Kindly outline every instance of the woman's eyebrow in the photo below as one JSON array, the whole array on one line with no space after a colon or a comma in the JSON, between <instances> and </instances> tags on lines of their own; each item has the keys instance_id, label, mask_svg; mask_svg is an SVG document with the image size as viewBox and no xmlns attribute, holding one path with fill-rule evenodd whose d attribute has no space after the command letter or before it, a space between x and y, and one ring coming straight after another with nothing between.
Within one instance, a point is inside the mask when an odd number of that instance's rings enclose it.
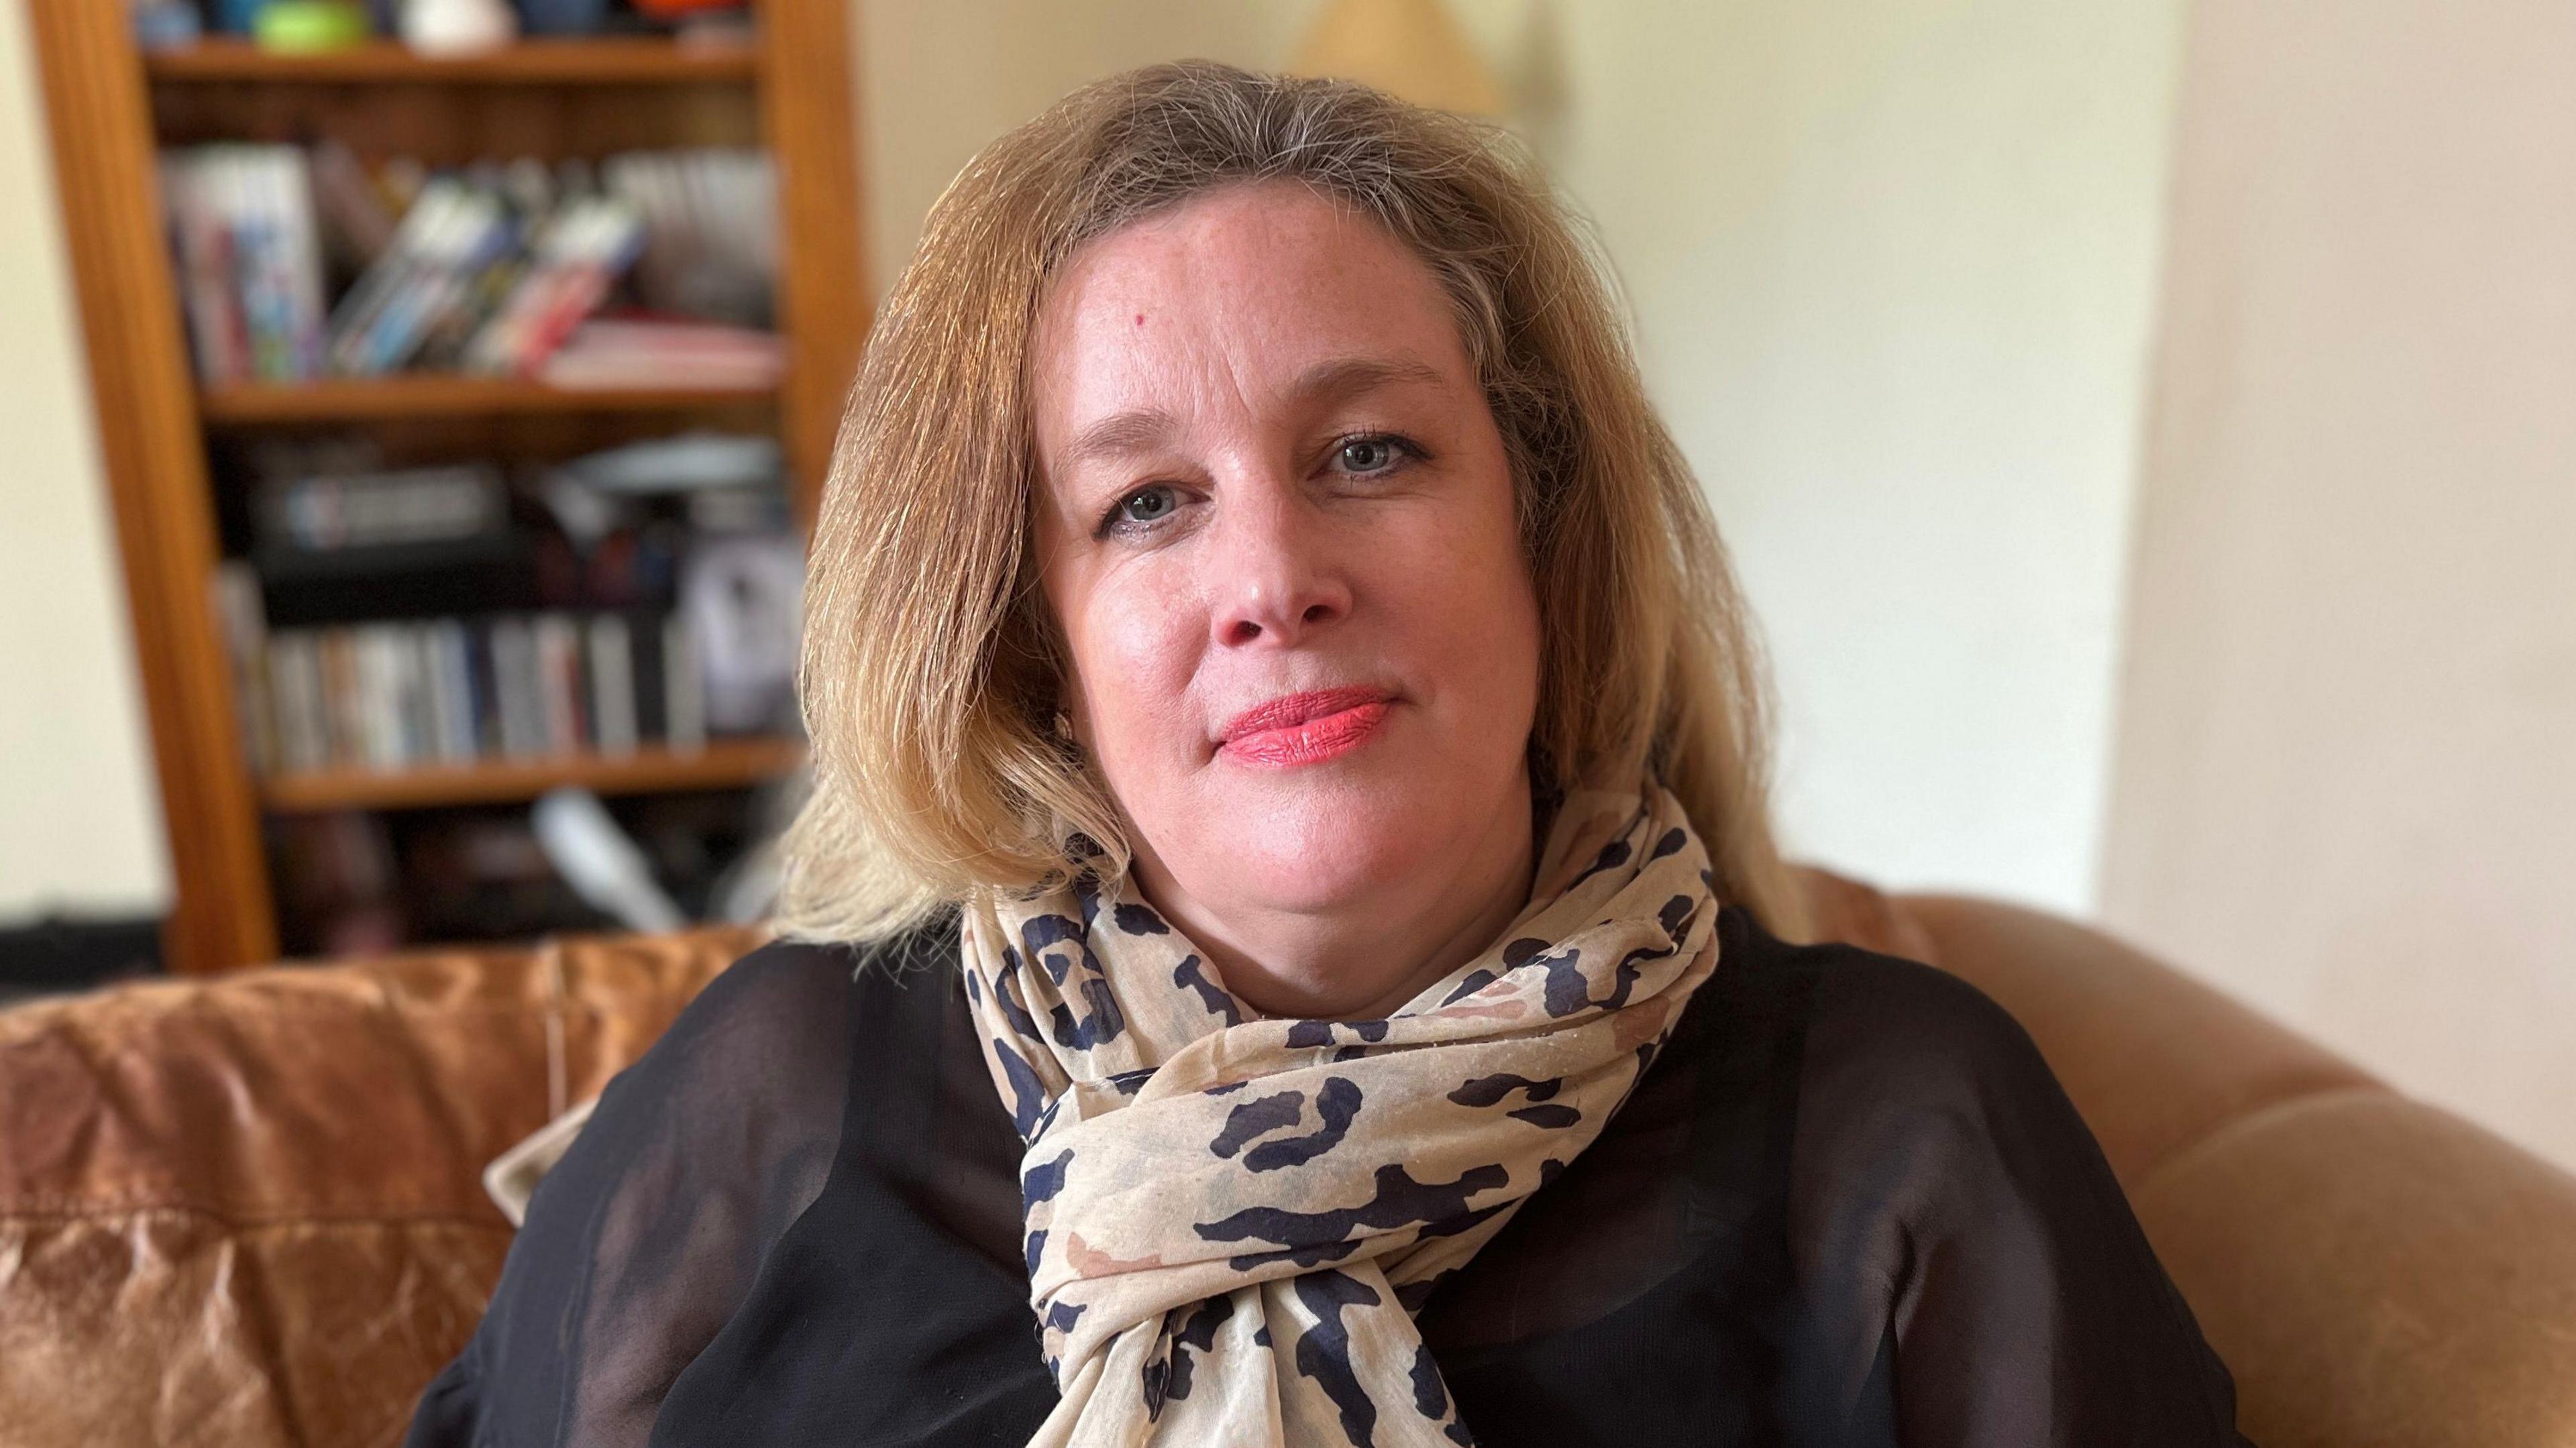
<instances>
[{"instance_id":1,"label":"woman's eyebrow","mask_svg":"<svg viewBox=\"0 0 2576 1448\"><path fill-rule=\"evenodd\" d=\"M1178 429L1171 414L1160 409L1138 409L1118 413L1087 426L1073 440L1065 452L1066 466L1077 467L1093 461L1115 460L1164 447Z\"/></svg>"},{"instance_id":2,"label":"woman's eyebrow","mask_svg":"<svg viewBox=\"0 0 2576 1448\"><path fill-rule=\"evenodd\" d=\"M1449 380L1437 369L1412 358L1346 357L1318 362L1296 376L1282 395L1302 404L1338 403L1386 387L1410 384L1446 388ZM1133 456L1165 448L1179 429L1173 415L1161 409L1147 408L1119 412L1082 428L1066 449L1063 460L1068 468Z\"/></svg>"},{"instance_id":3,"label":"woman's eyebrow","mask_svg":"<svg viewBox=\"0 0 2576 1448\"><path fill-rule=\"evenodd\" d=\"M1289 397L1306 402L1339 402L1389 386L1411 384L1445 388L1449 381L1439 370L1410 357L1347 357L1318 362L1299 375L1286 392Z\"/></svg>"}]
</instances>

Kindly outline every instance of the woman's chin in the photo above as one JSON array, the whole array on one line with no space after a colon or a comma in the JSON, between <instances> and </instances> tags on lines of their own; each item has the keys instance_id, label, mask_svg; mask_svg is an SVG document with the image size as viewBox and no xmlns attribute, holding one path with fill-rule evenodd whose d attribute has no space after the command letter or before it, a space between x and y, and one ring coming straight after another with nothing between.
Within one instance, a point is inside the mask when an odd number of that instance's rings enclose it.
<instances>
[{"instance_id":1,"label":"woman's chin","mask_svg":"<svg viewBox=\"0 0 2576 1448\"><path fill-rule=\"evenodd\" d=\"M1421 878L1426 863L1471 847L1473 842L1436 827L1442 812L1440 804L1373 791L1357 799L1283 801L1247 809L1242 817L1249 826L1232 831L1224 870L1239 898L1258 899L1274 909L1327 912L1381 897L1399 882Z\"/></svg>"}]
</instances>

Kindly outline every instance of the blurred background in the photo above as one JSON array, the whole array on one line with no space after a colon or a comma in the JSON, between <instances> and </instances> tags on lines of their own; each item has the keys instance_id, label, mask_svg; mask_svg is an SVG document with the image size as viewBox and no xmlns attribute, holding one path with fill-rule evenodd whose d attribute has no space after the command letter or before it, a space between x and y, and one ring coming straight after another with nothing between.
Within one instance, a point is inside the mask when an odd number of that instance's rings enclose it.
<instances>
[{"instance_id":1,"label":"blurred background","mask_svg":"<svg viewBox=\"0 0 2576 1448\"><path fill-rule=\"evenodd\" d=\"M758 911L762 840L792 802L796 537L867 316L945 182L978 147L1085 79L1183 55L1358 75L1508 124L1538 151L1618 272L1652 392L1708 490L1771 644L1781 701L1783 823L1796 854L1886 886L1998 895L2104 924L2433 1100L2576 1165L2576 10L2543 0L1837 0L1182 3L1178 0L773 0L828 43L802 59L758 48L724 6L528 3L510 25L573 36L494 49L475 0L380 11L353 50L314 4L118 7L38 0L0 21L0 991L57 988L120 975Z\"/></svg>"}]
</instances>

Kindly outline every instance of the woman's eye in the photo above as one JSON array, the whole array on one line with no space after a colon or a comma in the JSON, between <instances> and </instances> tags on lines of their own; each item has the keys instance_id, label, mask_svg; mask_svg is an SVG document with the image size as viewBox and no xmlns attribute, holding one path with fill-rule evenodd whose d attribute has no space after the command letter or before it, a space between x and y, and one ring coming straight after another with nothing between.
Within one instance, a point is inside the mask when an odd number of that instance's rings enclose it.
<instances>
[{"instance_id":1,"label":"woman's eye","mask_svg":"<svg viewBox=\"0 0 2576 1448\"><path fill-rule=\"evenodd\" d=\"M1400 445L1394 439L1381 437L1365 437L1346 440L1338 449L1337 460L1345 471L1363 475L1386 471L1400 459Z\"/></svg>"},{"instance_id":2,"label":"woman's eye","mask_svg":"<svg viewBox=\"0 0 2576 1448\"><path fill-rule=\"evenodd\" d=\"M1137 525L1154 523L1169 515L1177 506L1171 489L1164 484L1140 489L1124 497L1112 510L1111 521L1113 525Z\"/></svg>"}]
</instances>

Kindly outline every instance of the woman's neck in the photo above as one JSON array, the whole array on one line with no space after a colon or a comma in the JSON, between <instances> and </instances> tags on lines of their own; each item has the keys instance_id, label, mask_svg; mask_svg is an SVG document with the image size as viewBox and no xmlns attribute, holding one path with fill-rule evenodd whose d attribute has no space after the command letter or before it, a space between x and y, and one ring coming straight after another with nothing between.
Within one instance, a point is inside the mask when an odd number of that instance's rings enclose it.
<instances>
[{"instance_id":1,"label":"woman's neck","mask_svg":"<svg viewBox=\"0 0 2576 1448\"><path fill-rule=\"evenodd\" d=\"M1532 801L1525 780L1510 806L1498 812L1495 828L1459 854L1450 869L1425 869L1387 896L1336 910L1229 909L1189 896L1141 849L1134 870L1148 900L1206 956L1234 998L1269 1019L1379 1020L1487 949L1526 905L1536 863Z\"/></svg>"}]
</instances>

